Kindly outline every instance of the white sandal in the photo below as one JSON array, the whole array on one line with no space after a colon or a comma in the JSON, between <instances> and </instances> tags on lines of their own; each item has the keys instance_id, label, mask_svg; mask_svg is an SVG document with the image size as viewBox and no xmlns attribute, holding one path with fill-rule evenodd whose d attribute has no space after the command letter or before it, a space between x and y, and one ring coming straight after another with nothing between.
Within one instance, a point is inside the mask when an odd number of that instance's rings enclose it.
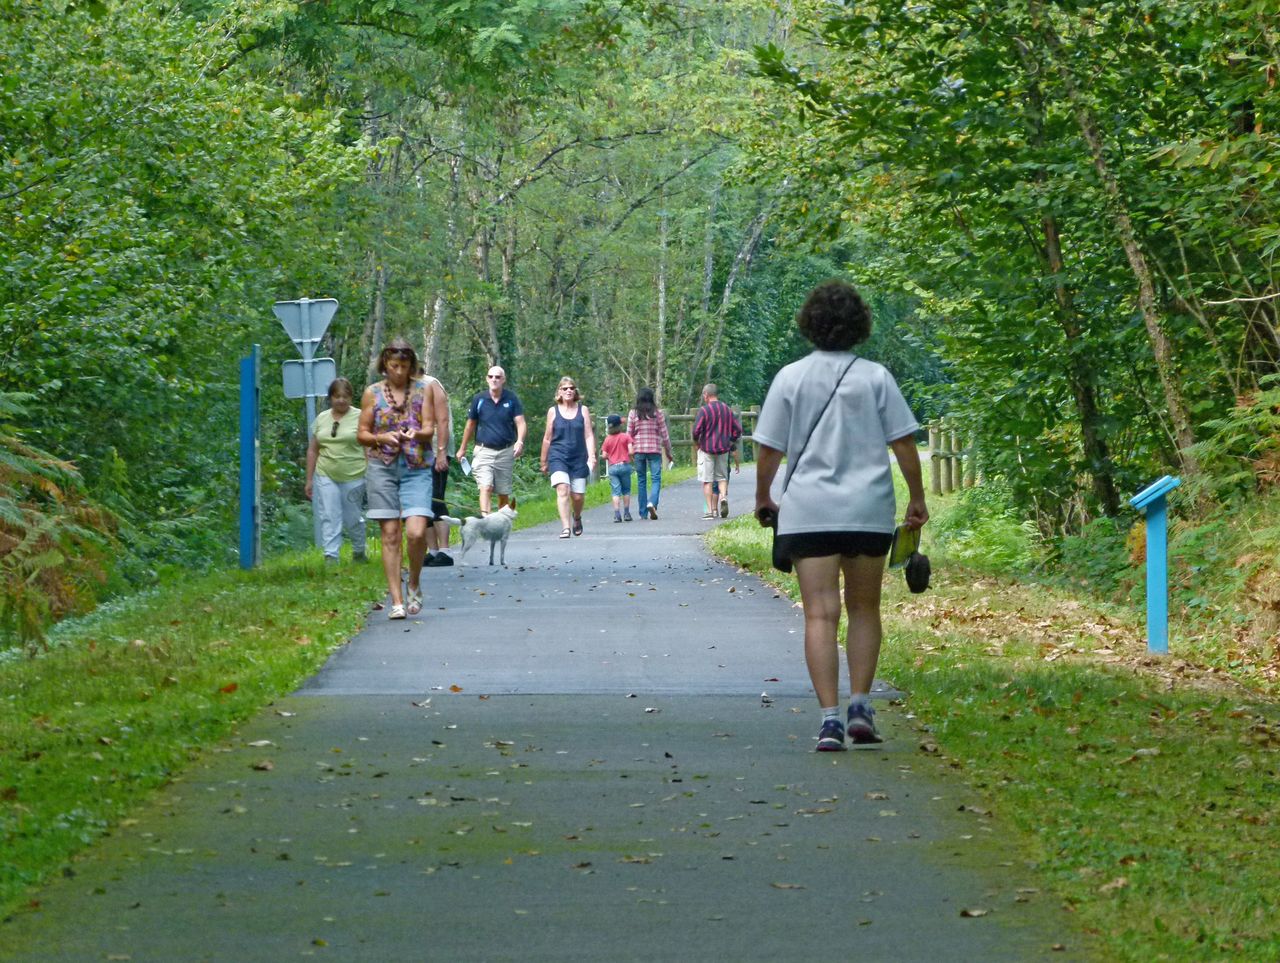
<instances>
[{"instance_id":1,"label":"white sandal","mask_svg":"<svg viewBox=\"0 0 1280 963\"><path fill-rule=\"evenodd\" d=\"M406 610L408 615L414 616L420 613L423 603L423 598L420 591L418 592L411 592L408 599Z\"/></svg>"},{"instance_id":2,"label":"white sandal","mask_svg":"<svg viewBox=\"0 0 1280 963\"><path fill-rule=\"evenodd\" d=\"M388 615L388 620L402 620L406 618L406 610L404 605L397 604L391 606Z\"/></svg>"}]
</instances>

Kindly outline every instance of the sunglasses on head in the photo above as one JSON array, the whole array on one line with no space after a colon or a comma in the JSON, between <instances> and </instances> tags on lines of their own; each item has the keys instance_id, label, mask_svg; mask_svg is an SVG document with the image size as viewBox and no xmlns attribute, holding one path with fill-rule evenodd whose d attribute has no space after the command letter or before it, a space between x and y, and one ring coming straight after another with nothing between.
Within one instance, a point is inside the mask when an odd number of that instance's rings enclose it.
<instances>
[{"instance_id":1,"label":"sunglasses on head","mask_svg":"<svg viewBox=\"0 0 1280 963\"><path fill-rule=\"evenodd\" d=\"M412 353L405 350L400 349L389 352L388 357L389 360L412 360Z\"/></svg>"}]
</instances>

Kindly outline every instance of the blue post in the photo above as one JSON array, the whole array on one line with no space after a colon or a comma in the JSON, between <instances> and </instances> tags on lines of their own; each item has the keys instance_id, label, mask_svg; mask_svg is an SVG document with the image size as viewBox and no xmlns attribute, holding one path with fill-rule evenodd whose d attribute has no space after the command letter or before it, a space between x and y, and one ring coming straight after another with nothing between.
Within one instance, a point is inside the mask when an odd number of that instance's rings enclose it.
<instances>
[{"instance_id":1,"label":"blue post","mask_svg":"<svg viewBox=\"0 0 1280 963\"><path fill-rule=\"evenodd\" d=\"M247 570L256 567L260 560L260 526L259 387L260 347L255 343L250 354L240 361L240 440L239 545L240 567Z\"/></svg>"},{"instance_id":2,"label":"blue post","mask_svg":"<svg viewBox=\"0 0 1280 963\"><path fill-rule=\"evenodd\" d=\"M1146 520L1146 568L1148 649L1150 653L1168 654L1168 576L1167 553L1167 493L1180 485L1180 479L1166 475L1133 497L1129 502L1134 508L1144 511Z\"/></svg>"}]
</instances>

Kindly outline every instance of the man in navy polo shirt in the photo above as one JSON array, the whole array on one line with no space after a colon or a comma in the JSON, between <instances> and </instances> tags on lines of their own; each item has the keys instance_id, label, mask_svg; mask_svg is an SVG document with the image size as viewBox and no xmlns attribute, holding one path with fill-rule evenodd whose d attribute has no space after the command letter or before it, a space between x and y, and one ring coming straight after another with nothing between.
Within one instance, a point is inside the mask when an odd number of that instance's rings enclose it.
<instances>
[{"instance_id":1,"label":"man in navy polo shirt","mask_svg":"<svg viewBox=\"0 0 1280 963\"><path fill-rule=\"evenodd\" d=\"M472 468L478 486L479 506L482 515L490 514L492 494L497 491L500 507L509 504L513 483L514 459L522 453L527 429L522 404L514 393L505 387L506 375L502 366L492 366L487 373L487 390L477 393L471 401L461 441L456 456L461 461L473 436L476 443L473 451Z\"/></svg>"}]
</instances>

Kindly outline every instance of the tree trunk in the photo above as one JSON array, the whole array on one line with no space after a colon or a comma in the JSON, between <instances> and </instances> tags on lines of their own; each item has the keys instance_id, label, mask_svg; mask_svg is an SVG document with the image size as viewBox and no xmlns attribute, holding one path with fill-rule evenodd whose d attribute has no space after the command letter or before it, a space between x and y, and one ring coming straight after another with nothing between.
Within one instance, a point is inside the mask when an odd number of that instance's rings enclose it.
<instances>
[{"instance_id":1,"label":"tree trunk","mask_svg":"<svg viewBox=\"0 0 1280 963\"><path fill-rule=\"evenodd\" d=\"M1074 305L1072 293L1061 280L1064 267L1059 232L1053 215L1045 214L1042 218L1046 262L1050 274L1055 278L1055 297L1057 302L1059 322L1067 341L1067 378L1074 396L1081 427L1082 446L1091 476L1094 493L1107 517L1116 517L1120 511L1120 504L1114 481L1114 470L1103 432L1096 397L1096 381L1093 368L1081 353L1082 331Z\"/></svg>"},{"instance_id":2,"label":"tree trunk","mask_svg":"<svg viewBox=\"0 0 1280 963\"><path fill-rule=\"evenodd\" d=\"M370 313L366 322L364 343L368 352L368 363L366 373L367 380L371 382L377 380L380 376L377 369L378 360L385 338L385 322L387 277L384 265L381 264L377 252L371 252L370 259L373 278L374 295Z\"/></svg>"},{"instance_id":3,"label":"tree trunk","mask_svg":"<svg viewBox=\"0 0 1280 963\"><path fill-rule=\"evenodd\" d=\"M750 224L728 273L715 317L714 332L710 347L705 358L705 380L710 382L715 362L719 353L728 312L730 307L733 290L739 278L749 273L750 265L759 242L769 213L767 209L760 212Z\"/></svg>"},{"instance_id":4,"label":"tree trunk","mask_svg":"<svg viewBox=\"0 0 1280 963\"><path fill-rule=\"evenodd\" d=\"M460 213L461 185L460 160L455 156L449 159L449 206L446 216L446 233L441 278L433 297L424 303L423 314L423 362L426 372L438 378L443 374L441 354L441 348L449 316L448 285L456 275L462 256L459 245L458 222Z\"/></svg>"},{"instance_id":5,"label":"tree trunk","mask_svg":"<svg viewBox=\"0 0 1280 963\"><path fill-rule=\"evenodd\" d=\"M1142 250L1120 185L1105 156L1103 141L1094 113L1077 84L1059 36L1044 10L1042 0L1030 0L1029 9L1038 30L1051 54L1052 68L1062 82L1074 117L1090 154L1094 169L1110 202L1113 225L1138 286L1138 304L1144 322L1168 412L1173 425L1181 470L1191 476L1199 471L1198 461L1189 450L1196 440L1192 420L1173 366L1172 346L1161 325L1152 273Z\"/></svg>"},{"instance_id":6,"label":"tree trunk","mask_svg":"<svg viewBox=\"0 0 1280 963\"><path fill-rule=\"evenodd\" d=\"M657 352L655 364L654 388L656 405L661 409L663 402L667 346L666 339L667 309L667 261L668 239L668 217L665 210L660 210L659 221L659 256L657 286Z\"/></svg>"}]
</instances>

